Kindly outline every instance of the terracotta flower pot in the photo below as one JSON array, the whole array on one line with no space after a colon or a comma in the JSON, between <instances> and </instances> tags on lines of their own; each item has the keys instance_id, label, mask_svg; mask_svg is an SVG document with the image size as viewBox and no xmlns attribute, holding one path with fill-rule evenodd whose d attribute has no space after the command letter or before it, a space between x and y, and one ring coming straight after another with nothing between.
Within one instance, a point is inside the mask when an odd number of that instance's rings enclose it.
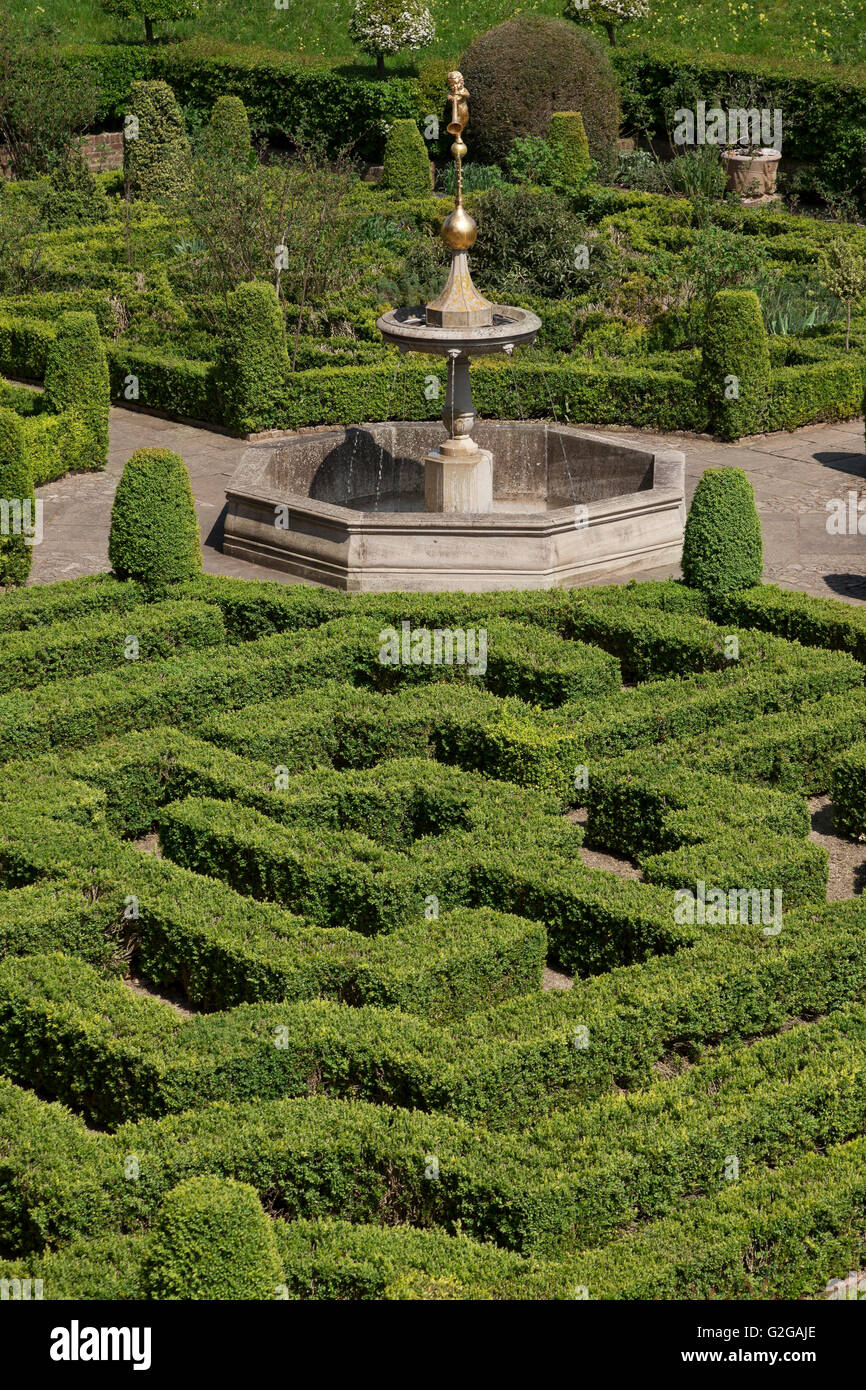
<instances>
[{"instance_id":1,"label":"terracotta flower pot","mask_svg":"<svg viewBox=\"0 0 866 1390\"><path fill-rule=\"evenodd\" d=\"M781 154L771 146L753 151L725 150L720 157L726 172L727 190L741 197L760 197L775 194L777 172Z\"/></svg>"}]
</instances>

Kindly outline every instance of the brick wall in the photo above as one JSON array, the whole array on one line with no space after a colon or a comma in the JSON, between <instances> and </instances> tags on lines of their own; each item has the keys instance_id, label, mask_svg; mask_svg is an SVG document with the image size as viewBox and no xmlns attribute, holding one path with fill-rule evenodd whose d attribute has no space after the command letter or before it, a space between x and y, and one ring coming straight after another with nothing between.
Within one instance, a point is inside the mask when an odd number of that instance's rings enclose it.
<instances>
[{"instance_id":1,"label":"brick wall","mask_svg":"<svg viewBox=\"0 0 866 1390\"><path fill-rule=\"evenodd\" d=\"M105 172L123 168L123 132L107 132L82 137L80 143L83 155L88 168L93 172ZM5 147L0 146L0 176L5 176L9 173Z\"/></svg>"}]
</instances>

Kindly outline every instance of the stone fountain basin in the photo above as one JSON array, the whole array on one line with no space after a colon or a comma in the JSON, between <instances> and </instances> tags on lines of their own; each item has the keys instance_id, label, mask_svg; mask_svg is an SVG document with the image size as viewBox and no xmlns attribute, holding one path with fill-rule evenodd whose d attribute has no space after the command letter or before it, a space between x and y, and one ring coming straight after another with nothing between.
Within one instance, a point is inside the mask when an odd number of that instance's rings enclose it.
<instances>
[{"instance_id":1,"label":"stone fountain basin","mask_svg":"<svg viewBox=\"0 0 866 1390\"><path fill-rule=\"evenodd\" d=\"M478 446L493 453L493 511L485 514L424 513L424 456L442 441L444 430L438 423L404 421L271 436L248 447L228 487L224 553L293 574L298 578L355 592L537 589L578 582L600 572L674 565L680 561L685 514L683 453L671 450L660 451L568 427L539 422L477 422L472 434Z\"/></svg>"},{"instance_id":2,"label":"stone fountain basin","mask_svg":"<svg viewBox=\"0 0 866 1390\"><path fill-rule=\"evenodd\" d=\"M377 328L386 344L403 350L435 355L447 355L453 352L465 353L472 357L501 352L514 346L533 343L541 326L541 319L531 312L513 306L493 305L493 324L463 328L446 328L427 325L425 305L392 310L378 319Z\"/></svg>"}]
</instances>

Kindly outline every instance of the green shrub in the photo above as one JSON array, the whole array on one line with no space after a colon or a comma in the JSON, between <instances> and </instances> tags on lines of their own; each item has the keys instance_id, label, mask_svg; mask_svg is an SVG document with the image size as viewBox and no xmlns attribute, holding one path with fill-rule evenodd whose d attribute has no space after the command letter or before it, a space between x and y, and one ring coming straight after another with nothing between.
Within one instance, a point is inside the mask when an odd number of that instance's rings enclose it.
<instances>
[{"instance_id":1,"label":"green shrub","mask_svg":"<svg viewBox=\"0 0 866 1390\"><path fill-rule=\"evenodd\" d=\"M139 198L174 200L185 191L189 180L190 162L190 149L181 112L172 90L165 81L134 81L131 88L127 116L134 116L138 121L137 134L127 128L127 137L124 141L124 169L131 196Z\"/></svg>"},{"instance_id":2,"label":"green shrub","mask_svg":"<svg viewBox=\"0 0 866 1390\"><path fill-rule=\"evenodd\" d=\"M854 742L839 760L833 772L832 791L835 829L839 832L856 839L866 840L866 743Z\"/></svg>"},{"instance_id":3,"label":"green shrub","mask_svg":"<svg viewBox=\"0 0 866 1390\"><path fill-rule=\"evenodd\" d=\"M518 293L557 297L588 289L597 283L605 258L605 246L589 232L585 224L571 209L566 199L550 189L519 187L515 189L491 188L479 198L476 208L480 234L472 257L478 280L495 293ZM588 269L576 269L575 248L584 244L592 244ZM545 152L553 154L545 144Z\"/></svg>"},{"instance_id":4,"label":"green shrub","mask_svg":"<svg viewBox=\"0 0 866 1390\"><path fill-rule=\"evenodd\" d=\"M252 1300L275 1299L282 1276L282 1266L271 1222L262 1209L255 1188L232 1179L206 1175L186 1179L166 1195L155 1221L142 1278L151 1299Z\"/></svg>"},{"instance_id":5,"label":"green shrub","mask_svg":"<svg viewBox=\"0 0 866 1390\"><path fill-rule=\"evenodd\" d=\"M36 523L35 498L32 476L25 453L24 427L20 418L11 410L0 408L0 586L24 585L28 577L32 562L32 544L28 544L27 531L32 537Z\"/></svg>"},{"instance_id":6,"label":"green shrub","mask_svg":"<svg viewBox=\"0 0 866 1390\"><path fill-rule=\"evenodd\" d=\"M40 207L41 222L44 227L50 229L104 222L109 217L110 207L104 188L87 166L81 155L69 159L53 171L43 192Z\"/></svg>"},{"instance_id":7,"label":"green shrub","mask_svg":"<svg viewBox=\"0 0 866 1390\"><path fill-rule=\"evenodd\" d=\"M266 427L262 422L272 410L282 391L289 369L283 313L273 287L259 280L241 285L229 294L225 333L220 345L218 380L225 420L231 428L244 432Z\"/></svg>"},{"instance_id":8,"label":"green shrub","mask_svg":"<svg viewBox=\"0 0 866 1390\"><path fill-rule=\"evenodd\" d=\"M470 103L472 152L474 158L504 163L516 137L530 134L546 137L554 111L568 110L583 113L590 152L604 174L612 173L616 163L620 111L617 82L604 48L590 35L561 20L523 14L477 37L464 53L459 65L472 96Z\"/></svg>"},{"instance_id":9,"label":"green shrub","mask_svg":"<svg viewBox=\"0 0 866 1390\"><path fill-rule=\"evenodd\" d=\"M557 112L552 113L547 139L556 156L560 180L568 187L579 188L587 179L591 163L588 141L581 112Z\"/></svg>"},{"instance_id":10,"label":"green shrub","mask_svg":"<svg viewBox=\"0 0 866 1390\"><path fill-rule=\"evenodd\" d=\"M428 151L423 137L414 120L400 119L393 122L387 137L383 167L382 186L405 197L421 197L429 195L431 188L431 171Z\"/></svg>"},{"instance_id":11,"label":"green shrub","mask_svg":"<svg viewBox=\"0 0 866 1390\"><path fill-rule=\"evenodd\" d=\"M116 574L121 578L133 578L149 583L172 583L190 578L201 569L200 539L193 495L185 464L179 455L164 449L146 449L135 452L126 463L114 500L109 541L109 558Z\"/></svg>"},{"instance_id":12,"label":"green shrub","mask_svg":"<svg viewBox=\"0 0 866 1390\"><path fill-rule=\"evenodd\" d=\"M703 337L700 385L706 399L711 430L722 438L731 440L762 429L767 416L770 387L770 363L767 337L759 300L753 290L721 290L710 300Z\"/></svg>"},{"instance_id":13,"label":"green shrub","mask_svg":"<svg viewBox=\"0 0 866 1390\"><path fill-rule=\"evenodd\" d=\"M743 470L729 467L705 470L695 492L685 529L682 560L683 575L687 584L713 597L748 589L760 582L763 566L763 553L761 527L755 504L753 486Z\"/></svg>"},{"instance_id":14,"label":"green shrub","mask_svg":"<svg viewBox=\"0 0 866 1390\"><path fill-rule=\"evenodd\" d=\"M206 136L206 148L212 156L237 161L246 160L250 147L250 127L246 108L239 96L225 95L218 98L213 108Z\"/></svg>"},{"instance_id":15,"label":"green shrub","mask_svg":"<svg viewBox=\"0 0 866 1390\"><path fill-rule=\"evenodd\" d=\"M74 411L88 427L89 437L83 458L79 462L79 468L101 469L106 466L108 453L110 390L107 362L95 315L90 312L69 311L61 315L53 344L49 348L45 372L45 402L48 409L58 414L68 410Z\"/></svg>"}]
</instances>

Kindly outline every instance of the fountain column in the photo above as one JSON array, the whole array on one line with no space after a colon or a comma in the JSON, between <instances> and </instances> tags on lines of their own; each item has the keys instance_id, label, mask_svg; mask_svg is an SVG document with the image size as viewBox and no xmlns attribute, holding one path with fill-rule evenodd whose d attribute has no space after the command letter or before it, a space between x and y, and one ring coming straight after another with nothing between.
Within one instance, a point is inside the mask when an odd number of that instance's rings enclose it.
<instances>
[{"instance_id":1,"label":"fountain column","mask_svg":"<svg viewBox=\"0 0 866 1390\"><path fill-rule=\"evenodd\" d=\"M425 456L425 510L456 513L491 512L493 500L492 453L478 448L471 434L476 419L469 375L470 358L467 349L450 349L446 400L442 418L450 438ZM476 290L470 275L467 254L477 236L477 223L463 208L462 161L467 149L461 134L468 121L468 94L459 71L448 74L452 119L446 129L456 137L451 148L457 167L456 206L442 224L440 235L451 251L451 267L443 292L426 306L426 324L431 327L461 330L479 330L493 325L493 305Z\"/></svg>"}]
</instances>

